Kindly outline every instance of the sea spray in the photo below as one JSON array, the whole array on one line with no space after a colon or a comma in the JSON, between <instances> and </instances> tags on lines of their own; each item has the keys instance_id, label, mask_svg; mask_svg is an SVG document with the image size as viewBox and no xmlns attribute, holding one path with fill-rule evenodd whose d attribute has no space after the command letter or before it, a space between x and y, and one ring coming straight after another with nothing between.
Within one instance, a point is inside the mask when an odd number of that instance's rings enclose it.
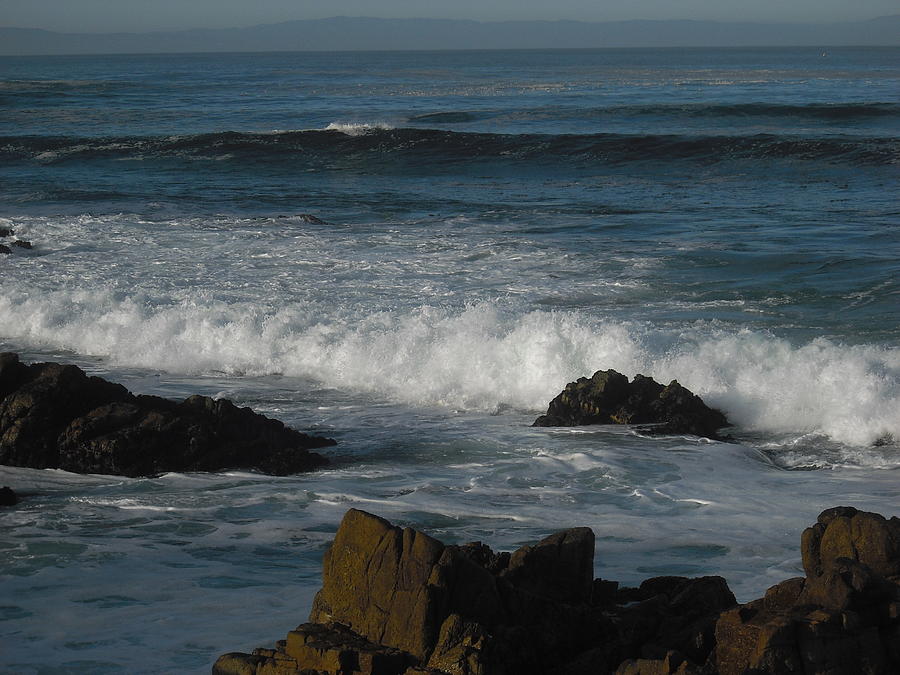
<instances>
[{"instance_id":1,"label":"sea spray","mask_svg":"<svg viewBox=\"0 0 900 675\"><path fill-rule=\"evenodd\" d=\"M567 382L609 367L629 375L643 373L664 382L674 378L726 412L739 429L777 433L818 433L848 445L869 445L882 438L900 435L900 350L864 345L844 345L820 338L799 346L759 331L694 330L689 334L661 330L646 324L598 321L575 311L521 311L488 301L457 311L428 305L402 312L347 316L312 303L265 309L254 304L191 300L154 308L138 299L108 293L59 291L42 297L0 298L0 318L10 337L106 357L114 363L197 375L215 373L255 375L276 374L312 378L327 386L372 393L411 405L491 410L503 405L525 410L540 410Z\"/></svg>"}]
</instances>

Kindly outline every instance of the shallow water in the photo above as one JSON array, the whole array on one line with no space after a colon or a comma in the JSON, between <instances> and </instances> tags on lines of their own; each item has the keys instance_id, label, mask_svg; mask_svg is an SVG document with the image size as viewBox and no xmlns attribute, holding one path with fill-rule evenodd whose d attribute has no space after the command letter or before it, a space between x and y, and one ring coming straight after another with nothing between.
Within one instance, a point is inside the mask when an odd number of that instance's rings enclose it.
<instances>
[{"instance_id":1,"label":"shallow water","mask_svg":"<svg viewBox=\"0 0 900 675\"><path fill-rule=\"evenodd\" d=\"M772 50L296 54L0 59L0 224L35 244L0 260L0 349L19 351L25 360L70 361L139 392L179 398L195 392L227 397L298 428L338 439L328 471L282 479L238 472L131 479L1 467L0 478L27 498L0 518L1 638L7 673L206 672L218 654L271 643L306 618L319 579L321 555L347 507L362 508L451 542L479 540L506 551L562 528L587 524L597 536L596 574L629 584L659 574L723 574L742 602L759 596L770 584L801 573L798 537L822 509L841 504L897 515L900 423L900 350L898 346L898 50ZM647 438L628 428L535 429L528 426L566 382L603 367L681 381L734 421L730 444L685 437Z\"/></svg>"}]
</instances>

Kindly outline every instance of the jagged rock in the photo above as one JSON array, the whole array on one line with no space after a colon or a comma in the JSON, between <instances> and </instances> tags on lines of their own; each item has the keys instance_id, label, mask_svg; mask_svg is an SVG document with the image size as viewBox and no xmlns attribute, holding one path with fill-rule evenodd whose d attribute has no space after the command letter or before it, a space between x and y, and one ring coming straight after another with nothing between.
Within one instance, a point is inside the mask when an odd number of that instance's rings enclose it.
<instances>
[{"instance_id":1,"label":"jagged rock","mask_svg":"<svg viewBox=\"0 0 900 675\"><path fill-rule=\"evenodd\" d=\"M23 240L16 240L12 242L12 246L14 246L29 250L33 249L31 242Z\"/></svg>"},{"instance_id":2,"label":"jagged rock","mask_svg":"<svg viewBox=\"0 0 900 675\"><path fill-rule=\"evenodd\" d=\"M0 506L15 506L19 501L18 497L12 488L5 486L0 489Z\"/></svg>"},{"instance_id":3,"label":"jagged rock","mask_svg":"<svg viewBox=\"0 0 900 675\"><path fill-rule=\"evenodd\" d=\"M622 602L628 603L619 613L619 629L625 652L638 654L645 658L660 659L673 650L700 664L705 662L715 646L715 624L719 613L738 604L723 577L713 576L693 578L667 576L645 580L638 589L623 589L619 594Z\"/></svg>"},{"instance_id":4,"label":"jagged rock","mask_svg":"<svg viewBox=\"0 0 900 675\"><path fill-rule=\"evenodd\" d=\"M434 568L444 551L444 545L432 538L409 528L402 530L385 520L364 512L352 509L347 512L323 561L323 587L316 595L309 621L321 623L338 622L376 643L408 651L420 660L425 660L437 637L441 619L437 617L437 600L435 591L429 583Z\"/></svg>"},{"instance_id":5,"label":"jagged rock","mask_svg":"<svg viewBox=\"0 0 900 675\"><path fill-rule=\"evenodd\" d=\"M222 655L215 663L212 671L214 675L254 675L258 673L300 673L314 675L321 673L338 673L342 674L362 673L372 675L401 675L407 671L411 659L410 655L401 651L374 644L340 624L327 625L308 623L299 626L288 634L287 639L279 642L276 650L257 649L251 654L235 652Z\"/></svg>"},{"instance_id":6,"label":"jagged rock","mask_svg":"<svg viewBox=\"0 0 900 675\"><path fill-rule=\"evenodd\" d=\"M893 517L889 520L878 514L863 512L851 507L837 507L821 512L816 524L804 531L801 542L801 550L804 569L809 577L821 575L827 570L828 566L841 558L848 558L867 565L874 573L887 577L900 576L900 519Z\"/></svg>"},{"instance_id":7,"label":"jagged rock","mask_svg":"<svg viewBox=\"0 0 900 675\"><path fill-rule=\"evenodd\" d=\"M300 627L272 652L257 651L240 657L240 668L257 667L260 674L278 666L287 674L312 669L322 673L357 672L338 669L336 654L360 651L358 640L407 654L406 674L435 673L462 675L569 675L613 671L623 658L641 655L623 644L617 625L625 608L592 602L594 537L590 528L570 528L510 554L496 554L481 542L451 547L414 530L396 527L374 515L352 509L347 512L323 561L323 586L315 599L309 622L333 638L327 649L311 654L296 647L298 630L306 637L313 631L309 624ZM685 625L695 623L705 606L720 608L717 604L695 599L710 594L706 580L681 580L666 582L670 595L663 604L671 609L665 629L675 634L685 627L673 617L681 611ZM378 672L401 673L399 659ZM655 587L646 594L662 598L663 590ZM712 608L706 622L712 627L716 615ZM359 672L376 673L375 666L365 666ZM661 637L658 643L684 642ZM229 664L238 657L226 654ZM598 586L609 591L608 581Z\"/></svg>"},{"instance_id":8,"label":"jagged rock","mask_svg":"<svg viewBox=\"0 0 900 675\"><path fill-rule=\"evenodd\" d=\"M823 512L812 534L804 534L804 561L810 560L811 575L787 580L769 589L764 598L739 606L722 578L656 577L635 588L617 588L615 582L589 578L594 536L585 527L564 531L508 555L496 554L482 543L451 547L410 529L401 530L380 518L357 510L348 511L326 557L322 588L310 618L317 623L301 625L273 650L255 650L253 654L225 654L216 665L215 674L337 675L347 673L394 675L663 675L766 674L877 675L900 672L900 591L896 577L886 577L867 564L872 561L881 572L893 570L897 559L894 535L895 521L843 507ZM849 545L856 557L844 556Z\"/></svg>"},{"instance_id":9,"label":"jagged rock","mask_svg":"<svg viewBox=\"0 0 900 675\"><path fill-rule=\"evenodd\" d=\"M779 674L796 673L826 673L830 675L883 674L900 672L900 587L897 572L900 559L897 518L886 519L877 514L862 512L850 507L837 507L821 513L816 524L804 531L802 538L803 564L808 576L804 579L790 579L769 589L765 597L722 614L716 626L715 668L724 675L752 672Z\"/></svg>"},{"instance_id":10,"label":"jagged rock","mask_svg":"<svg viewBox=\"0 0 900 675\"><path fill-rule=\"evenodd\" d=\"M1 244L0 245L0 254L7 254L7 255L12 253L12 251L8 246Z\"/></svg>"},{"instance_id":11,"label":"jagged rock","mask_svg":"<svg viewBox=\"0 0 900 675\"><path fill-rule=\"evenodd\" d=\"M583 527L568 530L549 536L534 546L522 547L512 555L502 576L514 586L537 595L575 604L590 602L593 584L593 562L595 539L592 529Z\"/></svg>"},{"instance_id":12,"label":"jagged rock","mask_svg":"<svg viewBox=\"0 0 900 675\"><path fill-rule=\"evenodd\" d=\"M153 396L135 396L122 386L86 374L76 366L51 363L24 365L14 353L0 354L0 464L38 468L57 468L80 473L99 473L135 476L153 475L168 471L212 471L230 468L250 468L279 475L311 470L328 462L325 458L308 450L335 444L333 440L308 436L229 401L193 396L180 403Z\"/></svg>"},{"instance_id":13,"label":"jagged rock","mask_svg":"<svg viewBox=\"0 0 900 675\"><path fill-rule=\"evenodd\" d=\"M706 406L701 399L674 380L669 385L664 386L647 377L636 375L631 383L625 376L613 370L597 371L591 378L581 378L566 385L565 389L550 402L547 413L536 420L533 426L572 426L596 424L610 424L661 425L649 430L658 433L686 433L718 439L717 430L730 424L722 413Z\"/></svg>"},{"instance_id":14,"label":"jagged rock","mask_svg":"<svg viewBox=\"0 0 900 675\"><path fill-rule=\"evenodd\" d=\"M692 664L682 655L674 651L670 651L661 659L629 659L620 664L614 675L694 675L700 672L698 668Z\"/></svg>"}]
</instances>

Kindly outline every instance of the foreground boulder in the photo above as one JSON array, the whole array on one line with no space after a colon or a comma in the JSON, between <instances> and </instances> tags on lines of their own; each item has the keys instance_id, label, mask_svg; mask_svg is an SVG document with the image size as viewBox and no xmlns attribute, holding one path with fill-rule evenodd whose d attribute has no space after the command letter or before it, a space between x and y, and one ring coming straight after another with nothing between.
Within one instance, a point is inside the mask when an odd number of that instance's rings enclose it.
<instances>
[{"instance_id":1,"label":"foreground boulder","mask_svg":"<svg viewBox=\"0 0 900 675\"><path fill-rule=\"evenodd\" d=\"M637 374L631 382L623 375L614 370L598 371L590 378L581 378L566 385L565 389L550 402L547 413L536 420L532 426L574 426L600 424L659 425L647 430L659 433L690 434L718 439L718 429L730 425L724 414L705 405L701 399L674 380L669 385L664 386L647 377Z\"/></svg>"},{"instance_id":2,"label":"foreground boulder","mask_svg":"<svg viewBox=\"0 0 900 675\"><path fill-rule=\"evenodd\" d=\"M323 587L316 596L308 623L301 624L273 649L256 649L252 654L230 653L219 658L212 671L218 675L269 673L319 675L359 673L389 675L437 674L530 675L611 672L625 659L641 656L649 644L654 655L682 649L693 650L702 662L712 652L715 621L721 611L736 604L723 579L715 577L693 580L672 576L649 581L639 589L619 589L616 583L593 579L594 533L588 528L572 528L510 554L497 554L481 542L449 547L421 532L395 527L383 519L352 509L345 516L323 563Z\"/></svg>"},{"instance_id":3,"label":"foreground boulder","mask_svg":"<svg viewBox=\"0 0 900 675\"><path fill-rule=\"evenodd\" d=\"M823 511L816 524L804 531L802 538L802 556L806 578L789 579L769 589L763 598L723 613L717 623L715 661L719 672L725 675L754 672L782 675L797 673L825 673L833 675L900 673L900 519L895 517L888 520L877 514L861 512L847 506Z\"/></svg>"},{"instance_id":4,"label":"foreground boulder","mask_svg":"<svg viewBox=\"0 0 900 675\"><path fill-rule=\"evenodd\" d=\"M308 450L336 444L333 440L305 435L246 408L239 408L229 401L193 395L181 403L153 396L135 396L122 386L96 377L89 377L77 366L52 363L22 364L15 353L1 353L0 358L0 464L37 468L56 468L74 472L145 476L171 471L212 471L235 468L253 469L277 475L308 471L328 463L324 457Z\"/></svg>"},{"instance_id":5,"label":"foreground boulder","mask_svg":"<svg viewBox=\"0 0 900 675\"><path fill-rule=\"evenodd\" d=\"M555 675L760 674L886 675L900 671L900 520L841 506L822 513L817 524L803 532L803 560L807 578L790 579L769 589L764 598L739 606L722 578L656 577L635 588L619 588L615 582L592 578L594 535L588 528L569 529L512 553L495 553L481 542L449 547L421 532L395 527L379 517L357 510L348 511L323 562L323 583L308 619L271 648L225 654L214 664L213 675Z\"/></svg>"}]
</instances>

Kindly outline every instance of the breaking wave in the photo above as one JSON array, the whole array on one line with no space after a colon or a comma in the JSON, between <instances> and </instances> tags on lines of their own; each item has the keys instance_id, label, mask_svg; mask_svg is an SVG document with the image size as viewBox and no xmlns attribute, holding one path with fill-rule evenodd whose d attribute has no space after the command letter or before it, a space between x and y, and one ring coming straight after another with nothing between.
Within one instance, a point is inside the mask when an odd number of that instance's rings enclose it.
<instances>
[{"instance_id":1,"label":"breaking wave","mask_svg":"<svg viewBox=\"0 0 900 675\"><path fill-rule=\"evenodd\" d=\"M640 323L603 321L572 311L517 311L489 301L458 310L428 306L397 313L379 312L350 319L324 307L306 304L261 308L256 304L196 300L155 307L138 298L118 298L109 292L59 291L47 294L0 298L0 325L10 339L108 357L114 364L145 367L185 373L280 374L312 378L332 387L372 393L409 404L489 410L504 406L538 412L567 382L601 368L613 368L629 375L644 373L664 382L675 378L724 411L742 430L775 433L819 434L848 445L868 445L885 438L900 438L900 349L870 345L846 345L820 338L799 346L759 331L728 332L714 329L674 334Z\"/></svg>"}]
</instances>

